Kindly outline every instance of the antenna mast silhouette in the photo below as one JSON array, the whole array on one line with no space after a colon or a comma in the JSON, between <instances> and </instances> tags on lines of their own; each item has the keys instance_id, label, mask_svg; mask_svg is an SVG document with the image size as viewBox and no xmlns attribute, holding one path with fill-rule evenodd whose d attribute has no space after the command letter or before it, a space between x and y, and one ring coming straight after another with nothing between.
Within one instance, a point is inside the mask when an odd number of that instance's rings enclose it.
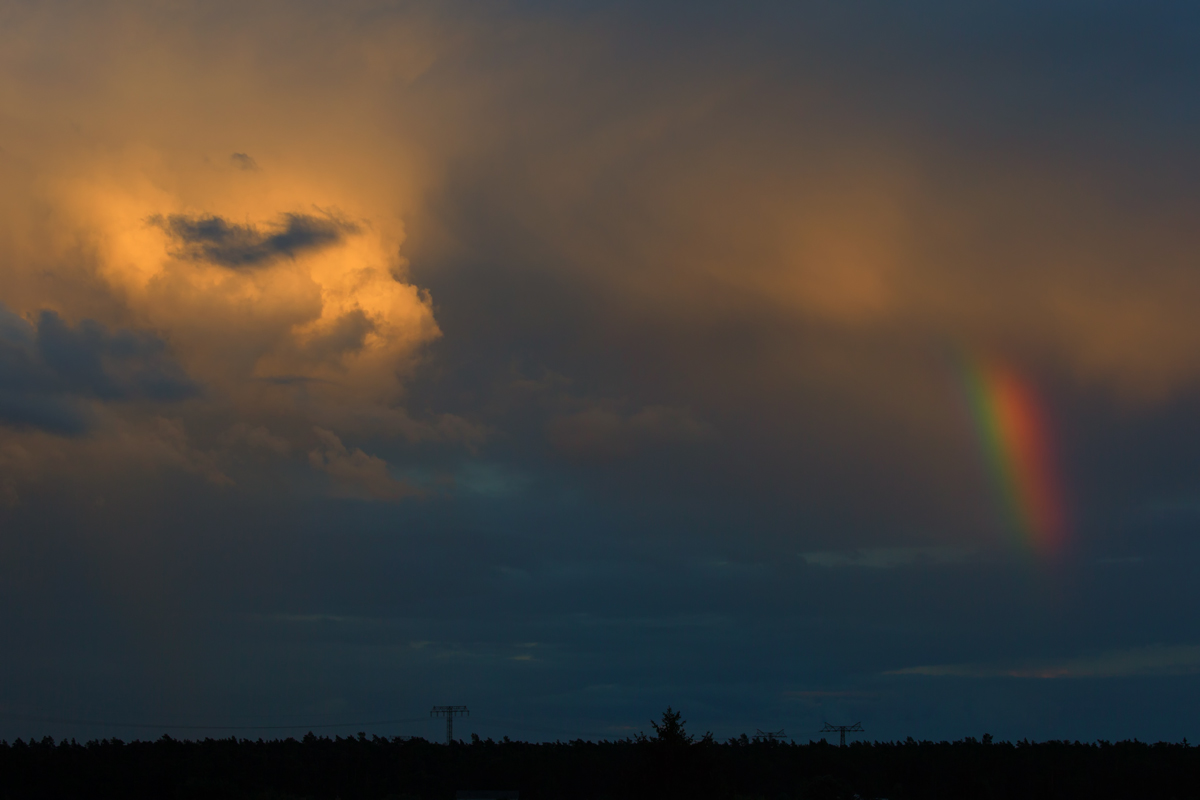
<instances>
[{"instance_id":1,"label":"antenna mast silhouette","mask_svg":"<svg viewBox=\"0 0 1200 800\"><path fill-rule=\"evenodd\" d=\"M467 706L459 705L451 706L435 706L431 709L430 716L444 715L446 718L446 741L449 746L453 741L453 719L456 714L465 714L469 716L469 711Z\"/></svg>"},{"instance_id":2,"label":"antenna mast silhouette","mask_svg":"<svg viewBox=\"0 0 1200 800\"><path fill-rule=\"evenodd\" d=\"M834 726L826 722L820 732L840 732L840 747L846 747L846 732L861 732L865 729L861 728L861 723L857 723L847 726Z\"/></svg>"}]
</instances>

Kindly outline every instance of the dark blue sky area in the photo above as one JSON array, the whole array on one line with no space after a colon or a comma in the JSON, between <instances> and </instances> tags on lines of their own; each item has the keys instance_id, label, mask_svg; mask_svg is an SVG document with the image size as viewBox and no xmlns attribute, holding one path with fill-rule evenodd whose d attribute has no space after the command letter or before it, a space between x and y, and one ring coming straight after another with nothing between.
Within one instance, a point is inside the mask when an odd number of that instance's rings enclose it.
<instances>
[{"instance_id":1,"label":"dark blue sky area","mask_svg":"<svg viewBox=\"0 0 1200 800\"><path fill-rule=\"evenodd\" d=\"M444 735L431 705L468 704L456 734L536 739L617 738L643 732L668 704L720 738L778 728L806 741L825 723L863 723L866 738L1196 739L1200 692L1200 393L1198 172L1200 19L1182 4L801 3L778 7L327 4L39 5L0 1L0 182L0 524L0 738L333 733ZM1064 525L1048 532L1029 509L1030 470L1001 400L999 368L1021 385ZM994 430L968 390L973 374L991 394Z\"/></svg>"}]
</instances>

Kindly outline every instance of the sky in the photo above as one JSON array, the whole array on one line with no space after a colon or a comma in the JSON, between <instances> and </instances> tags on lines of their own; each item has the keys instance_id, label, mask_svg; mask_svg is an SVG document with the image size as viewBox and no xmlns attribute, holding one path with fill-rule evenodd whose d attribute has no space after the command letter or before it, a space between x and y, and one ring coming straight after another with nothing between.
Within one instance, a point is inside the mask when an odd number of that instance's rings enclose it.
<instances>
[{"instance_id":1,"label":"sky","mask_svg":"<svg viewBox=\"0 0 1200 800\"><path fill-rule=\"evenodd\" d=\"M636 736L669 705L718 738L781 728L798 741L820 738L821 725L862 722L865 738L1197 739L1200 705L1200 225L1200 14L1184 3L881 2L691 3L96 2L0 0L0 641L0 738L349 734L445 736L432 705L468 705L455 734L542 740Z\"/></svg>"}]
</instances>

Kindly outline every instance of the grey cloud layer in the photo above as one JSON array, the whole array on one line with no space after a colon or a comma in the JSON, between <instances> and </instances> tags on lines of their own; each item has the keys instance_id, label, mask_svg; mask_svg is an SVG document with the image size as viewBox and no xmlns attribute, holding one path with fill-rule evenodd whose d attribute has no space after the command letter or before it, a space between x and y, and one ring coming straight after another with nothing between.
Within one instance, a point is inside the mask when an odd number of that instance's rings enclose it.
<instances>
[{"instance_id":1,"label":"grey cloud layer","mask_svg":"<svg viewBox=\"0 0 1200 800\"><path fill-rule=\"evenodd\" d=\"M152 333L122 329L114 331L95 321L85 319L73 328L53 311L42 311L33 324L0 306L0 422L14 427L31 427L74 436L88 429L87 400L110 402L141 400L171 403L196 395L200 390L171 356L164 342Z\"/></svg>"}]
</instances>

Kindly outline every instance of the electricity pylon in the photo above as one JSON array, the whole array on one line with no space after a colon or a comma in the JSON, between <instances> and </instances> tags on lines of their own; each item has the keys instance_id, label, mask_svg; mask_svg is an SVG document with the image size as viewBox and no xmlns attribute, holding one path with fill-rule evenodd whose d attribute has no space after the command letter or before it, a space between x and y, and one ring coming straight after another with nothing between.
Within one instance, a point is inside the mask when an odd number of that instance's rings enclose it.
<instances>
[{"instance_id":1,"label":"electricity pylon","mask_svg":"<svg viewBox=\"0 0 1200 800\"><path fill-rule=\"evenodd\" d=\"M865 729L861 728L861 723L857 723L847 726L834 726L826 722L820 732L840 732L840 746L845 748L846 742L845 732L861 732Z\"/></svg>"},{"instance_id":2,"label":"electricity pylon","mask_svg":"<svg viewBox=\"0 0 1200 800\"><path fill-rule=\"evenodd\" d=\"M453 742L453 719L456 714L464 714L469 715L469 709L465 706L433 706L429 716L442 715L446 716L447 734L446 740L448 745Z\"/></svg>"}]
</instances>

